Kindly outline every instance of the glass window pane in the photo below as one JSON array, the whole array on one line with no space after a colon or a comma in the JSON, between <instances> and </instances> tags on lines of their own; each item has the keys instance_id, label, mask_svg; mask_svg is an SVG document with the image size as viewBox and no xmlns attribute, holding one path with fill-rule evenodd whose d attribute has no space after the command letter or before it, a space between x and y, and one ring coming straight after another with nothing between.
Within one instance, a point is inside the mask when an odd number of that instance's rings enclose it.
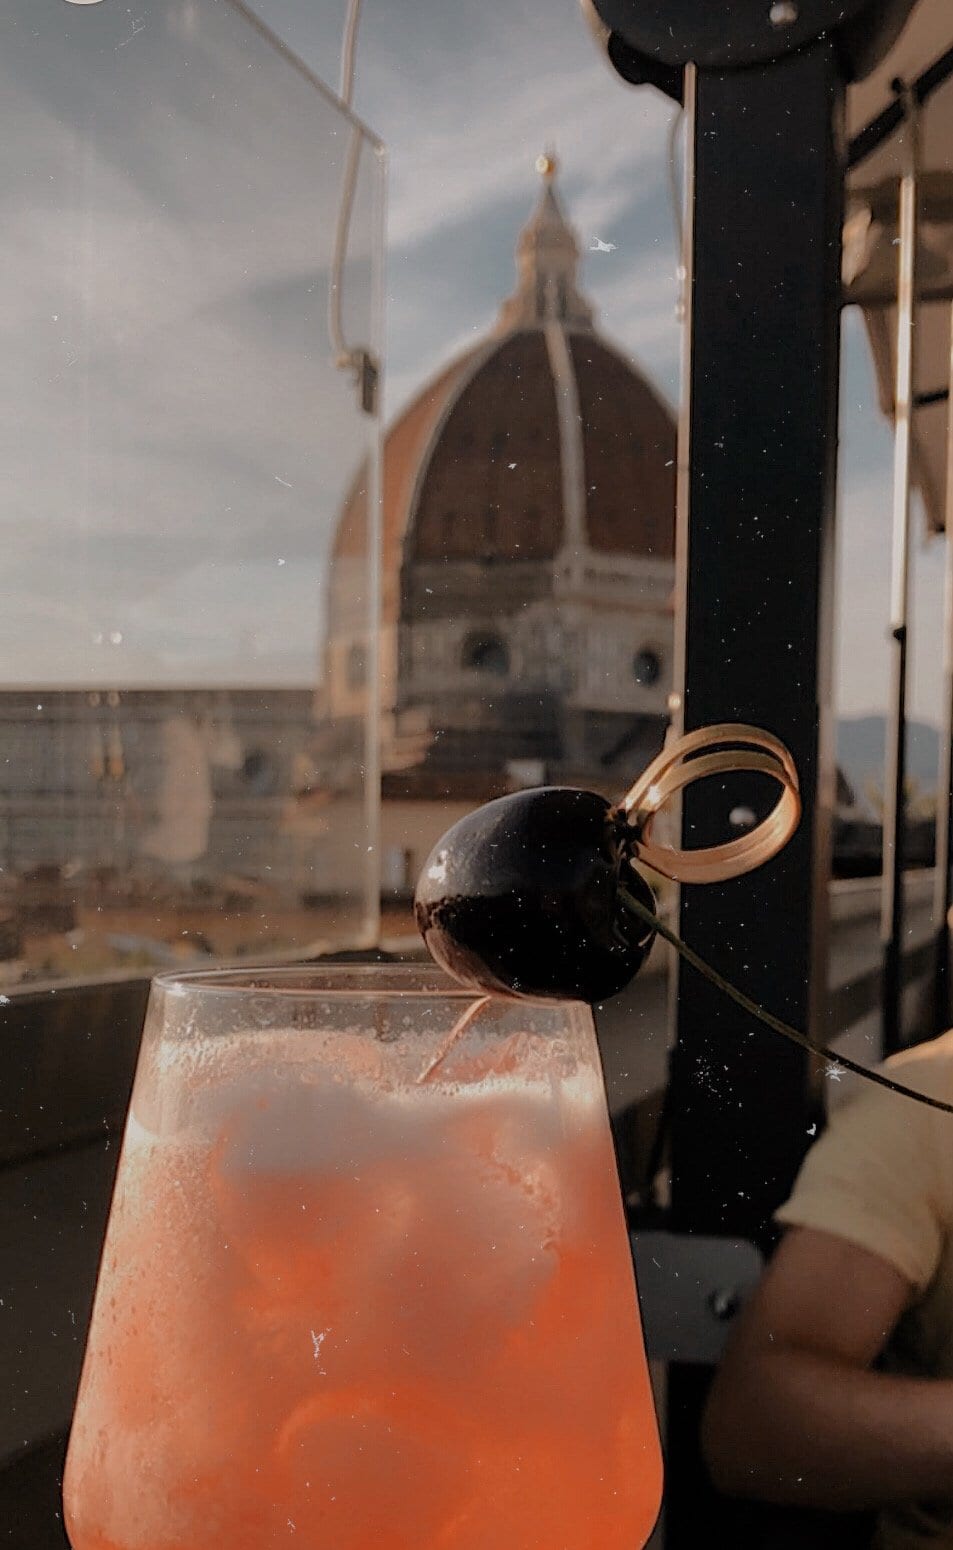
<instances>
[{"instance_id":1,"label":"glass window pane","mask_svg":"<svg viewBox=\"0 0 953 1550\"><path fill-rule=\"evenodd\" d=\"M374 371L343 368L334 358L346 347L378 361L383 169L381 146L238 6L223 0L158 0L90 5L8 0L0 56L0 333L4 605L0 619L0 867L0 983L10 985L150 968L187 955L264 955L365 941L374 933L377 892L375 756L368 626L376 613L366 491L376 492ZM340 339L328 323L335 236L349 166L354 184L340 283Z\"/></svg>"}]
</instances>

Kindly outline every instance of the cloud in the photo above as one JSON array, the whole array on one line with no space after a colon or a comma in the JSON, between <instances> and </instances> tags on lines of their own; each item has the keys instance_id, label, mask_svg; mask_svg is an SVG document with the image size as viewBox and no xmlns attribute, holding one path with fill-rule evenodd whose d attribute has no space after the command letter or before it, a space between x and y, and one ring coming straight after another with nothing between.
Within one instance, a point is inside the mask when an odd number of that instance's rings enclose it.
<instances>
[{"instance_id":1,"label":"cloud","mask_svg":"<svg viewBox=\"0 0 953 1550\"><path fill-rule=\"evenodd\" d=\"M130 27L122 7L42 9L16 0L29 25L8 30L3 60L4 113L19 129L0 143L4 243L0 247L0 394L4 407L0 517L7 588L0 632L5 671L23 680L95 668L94 636L119 618L124 663L147 678L216 661L250 673L262 662L297 662L306 682L321 614L314 597L340 499L363 454L366 430L350 382L330 366L325 321L327 266L348 131L339 114L229 6L173 0L150 7L150 27L116 52ZM387 388L389 413L457 350L478 341L513 282L513 241L535 197L534 156L551 139L561 158L560 190L585 250L595 235L616 245L612 253L584 254L583 276L603 330L674 396L679 345L666 142L673 107L655 92L625 88L600 60L573 0L447 7L446 0L366 0L358 57L357 106L388 144L391 168ZM865 343L850 315L845 319L839 692L843 706L861 709L885 696L889 438L877 414ZM336 81L344 0L256 0L257 8L327 81ZM918 715L939 704L940 546L915 556L913 699ZM371 159L351 235L346 303L351 337L363 335L370 307Z\"/></svg>"},{"instance_id":2,"label":"cloud","mask_svg":"<svg viewBox=\"0 0 953 1550\"><path fill-rule=\"evenodd\" d=\"M394 248L421 248L446 227L491 212L523 186L529 195L533 187L532 166L543 140L551 137L559 149L563 167L562 183L575 219L589 229L610 224L656 174L659 157L664 148L669 112L664 108L640 114L642 133L636 136L631 102L623 95L606 91L601 69L595 65L590 70L565 72L532 82L512 101L488 98L482 114L469 114L463 123L451 107L431 109L424 125L416 126L399 154L394 154L388 237Z\"/></svg>"},{"instance_id":3,"label":"cloud","mask_svg":"<svg viewBox=\"0 0 953 1550\"><path fill-rule=\"evenodd\" d=\"M681 335L677 312L679 286L673 254L661 248L639 255L634 263L620 248L619 252L610 255L614 272L596 291L602 329L630 354L656 381L656 385L673 397L676 390Z\"/></svg>"},{"instance_id":4,"label":"cloud","mask_svg":"<svg viewBox=\"0 0 953 1550\"><path fill-rule=\"evenodd\" d=\"M367 451L369 428L350 378L333 367L326 325L328 263L347 139L338 113L241 21L233 8L202 5L183 69L180 36L164 30L182 8L156 5L147 31L116 60L105 48L109 17L51 12L42 37L14 28L0 63L5 110L21 132L0 142L0 208L10 239L0 247L0 398L4 406L0 519L8 597L0 627L6 681L65 681L140 671L151 679L192 653L254 676L256 642L279 633L285 659L312 679L322 612L315 598L343 494ZM367 341L370 211L362 190L356 208L344 296L350 338ZM122 633L122 651L103 655L101 637ZM276 553L286 561L287 575L276 580Z\"/></svg>"}]
</instances>

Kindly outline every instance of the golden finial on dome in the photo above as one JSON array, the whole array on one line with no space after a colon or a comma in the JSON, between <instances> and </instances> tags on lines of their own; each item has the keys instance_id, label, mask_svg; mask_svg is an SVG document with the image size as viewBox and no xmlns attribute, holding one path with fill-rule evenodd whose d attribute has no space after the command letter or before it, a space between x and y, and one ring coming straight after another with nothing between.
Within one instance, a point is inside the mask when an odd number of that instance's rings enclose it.
<instances>
[{"instance_id":1,"label":"golden finial on dome","mask_svg":"<svg viewBox=\"0 0 953 1550\"><path fill-rule=\"evenodd\" d=\"M520 232L517 243L518 288L515 294L504 302L500 316L500 328L533 327L545 321L568 321L576 328L589 328L592 324L592 309L577 287L579 252L577 239L563 211L556 185L560 165L554 148L549 143L535 161L535 168L541 179L529 218Z\"/></svg>"}]
</instances>

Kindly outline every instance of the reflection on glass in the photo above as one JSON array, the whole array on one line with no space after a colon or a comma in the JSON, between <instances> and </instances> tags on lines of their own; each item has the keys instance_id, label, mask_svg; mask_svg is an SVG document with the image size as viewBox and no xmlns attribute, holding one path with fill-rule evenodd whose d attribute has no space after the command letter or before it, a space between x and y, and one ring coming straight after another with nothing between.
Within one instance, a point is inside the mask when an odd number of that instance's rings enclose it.
<instances>
[{"instance_id":1,"label":"reflection on glass","mask_svg":"<svg viewBox=\"0 0 953 1550\"><path fill-rule=\"evenodd\" d=\"M369 936L377 900L367 675L349 675L346 702L329 709L323 680L334 535L348 492L373 483L374 405L335 360L327 325L330 254L349 145L360 149L341 294L343 327L349 343L376 353L382 175L380 149L239 7L216 0L142 0L134 9L12 1L0 67L0 205L8 238L0 252L0 395L6 431L1 488L6 601L0 623L0 709L5 755L0 785L0 986L170 963L183 953L266 953ZM373 610L368 509L348 533L346 652L366 652Z\"/></svg>"},{"instance_id":2,"label":"reflection on glass","mask_svg":"<svg viewBox=\"0 0 953 1550\"><path fill-rule=\"evenodd\" d=\"M154 1550L161 1545L252 1550L289 1541L322 1550L361 1550L368 1545L483 1550L541 1545L569 1550L634 1550L646 1540L658 1509L661 1460L593 1026L584 1006L474 999L434 972L367 970L169 977L154 987L104 1255L65 1479L66 1520L74 1550Z\"/></svg>"}]
</instances>

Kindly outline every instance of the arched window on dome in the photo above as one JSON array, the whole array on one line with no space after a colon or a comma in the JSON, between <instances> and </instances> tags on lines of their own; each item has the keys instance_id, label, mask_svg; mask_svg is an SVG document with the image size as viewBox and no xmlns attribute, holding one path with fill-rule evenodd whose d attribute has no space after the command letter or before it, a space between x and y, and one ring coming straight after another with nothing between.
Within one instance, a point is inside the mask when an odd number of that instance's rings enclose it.
<instances>
[{"instance_id":1,"label":"arched window on dome","mask_svg":"<svg viewBox=\"0 0 953 1550\"><path fill-rule=\"evenodd\" d=\"M505 642L499 635L491 632L481 632L469 635L464 642L462 653L462 665L464 669L483 673L489 676L507 677L510 667L509 652Z\"/></svg>"},{"instance_id":2,"label":"arched window on dome","mask_svg":"<svg viewBox=\"0 0 953 1550\"><path fill-rule=\"evenodd\" d=\"M662 671L662 664L659 654L650 647L642 647L634 656L632 662L632 673L635 680L638 685L646 688L654 686L659 681Z\"/></svg>"}]
</instances>

